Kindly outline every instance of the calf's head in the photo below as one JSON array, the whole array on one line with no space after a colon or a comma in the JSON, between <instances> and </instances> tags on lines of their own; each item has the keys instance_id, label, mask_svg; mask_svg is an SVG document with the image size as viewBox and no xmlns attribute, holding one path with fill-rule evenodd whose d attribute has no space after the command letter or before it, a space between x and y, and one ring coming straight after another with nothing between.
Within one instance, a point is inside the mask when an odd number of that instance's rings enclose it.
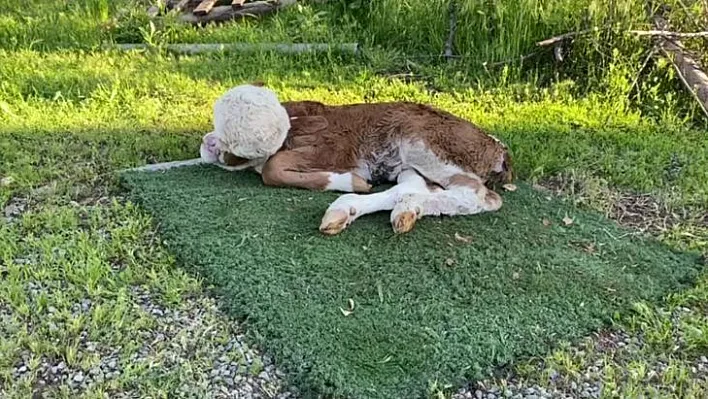
<instances>
[{"instance_id":1,"label":"calf's head","mask_svg":"<svg viewBox=\"0 0 708 399\"><path fill-rule=\"evenodd\" d=\"M200 149L200 157L207 162L225 166L232 170L244 169L252 167L258 169L274 154L281 148L290 128L290 121L286 110L280 103L275 93L265 87L254 85L242 85L230 89L215 102L213 114L214 130L203 137Z\"/></svg>"},{"instance_id":2,"label":"calf's head","mask_svg":"<svg viewBox=\"0 0 708 399\"><path fill-rule=\"evenodd\" d=\"M495 137L490 135L490 136L494 141L493 149L494 153L494 163L491 168L490 173L487 179L487 185L491 187L511 183L514 178L514 173L512 161L509 152L508 147Z\"/></svg>"}]
</instances>

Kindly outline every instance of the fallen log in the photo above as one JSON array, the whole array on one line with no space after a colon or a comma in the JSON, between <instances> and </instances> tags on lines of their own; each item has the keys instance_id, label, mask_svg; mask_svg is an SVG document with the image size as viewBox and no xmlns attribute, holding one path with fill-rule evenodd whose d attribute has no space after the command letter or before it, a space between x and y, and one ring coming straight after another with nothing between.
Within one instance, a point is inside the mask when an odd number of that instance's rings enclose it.
<instances>
[{"instance_id":1,"label":"fallen log","mask_svg":"<svg viewBox=\"0 0 708 399\"><path fill-rule=\"evenodd\" d=\"M312 52L335 52L350 53L356 55L359 53L359 48L357 43L344 43L340 44L318 43L206 43L192 44L179 43L175 44L168 44L163 47L168 51L189 55L207 53L230 52L241 52L239 53L272 51L287 54L296 54ZM122 44L111 44L103 45L104 49L109 49L113 48L124 51L139 50L144 50L152 48L150 45L142 43L126 43Z\"/></svg>"}]
</instances>

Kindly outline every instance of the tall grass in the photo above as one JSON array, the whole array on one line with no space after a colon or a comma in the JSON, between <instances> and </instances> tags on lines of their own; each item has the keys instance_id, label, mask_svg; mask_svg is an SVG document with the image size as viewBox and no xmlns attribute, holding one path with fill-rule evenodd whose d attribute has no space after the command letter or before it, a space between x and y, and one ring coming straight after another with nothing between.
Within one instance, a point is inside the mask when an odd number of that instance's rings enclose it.
<instances>
[{"instance_id":1,"label":"tall grass","mask_svg":"<svg viewBox=\"0 0 708 399\"><path fill-rule=\"evenodd\" d=\"M154 0L63 0L57 1L31 0L21 3L11 0L0 0L0 49L52 51L59 49L95 50L104 42L143 42L155 45L172 42L340 42L355 41L361 43L369 56L366 60L379 72L406 71L425 76L427 80L445 81L451 76L463 84L490 83L495 86L521 81L543 86L566 79L573 80L578 95L601 91L615 98L626 98L642 109L654 114L666 108L666 94L678 92L686 115L691 115L696 108L666 65L650 64L640 77L640 68L652 44L650 39L633 37L625 32L630 29L646 29L651 27L643 0L455 0L458 5L458 18L454 49L458 57L454 63L444 63L442 56L449 27L448 10L449 0L331 0L325 3L305 1L272 17L238 23L195 28L178 23L172 18L151 22L145 13L146 6ZM708 23L708 15L703 8L704 0L662 0L672 6L669 16L675 30L696 30ZM539 48L535 42L560 34L593 28L597 31L562 44L563 62L558 62L551 48ZM703 41L688 42L690 48L700 50Z\"/></svg>"}]
</instances>

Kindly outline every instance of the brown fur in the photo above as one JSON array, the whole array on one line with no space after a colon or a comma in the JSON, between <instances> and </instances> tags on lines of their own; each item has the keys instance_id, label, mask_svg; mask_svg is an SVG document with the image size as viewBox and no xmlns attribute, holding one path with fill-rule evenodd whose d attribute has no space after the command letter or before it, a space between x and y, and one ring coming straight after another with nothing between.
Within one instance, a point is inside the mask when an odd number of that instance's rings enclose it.
<instances>
[{"instance_id":1,"label":"brown fur","mask_svg":"<svg viewBox=\"0 0 708 399\"><path fill-rule=\"evenodd\" d=\"M509 180L511 175L511 161L504 147L472 123L427 105L404 102L331 106L312 101L282 103L291 117L291 129L281 151L289 152L294 151L295 156L288 157L288 169L302 172L325 171L341 173L356 170L360 160L373 161L374 154L403 140L421 141L440 158L480 177L485 181L489 179ZM505 160L504 171L498 174L492 170L502 156ZM276 154L270 162L281 162Z\"/></svg>"}]
</instances>

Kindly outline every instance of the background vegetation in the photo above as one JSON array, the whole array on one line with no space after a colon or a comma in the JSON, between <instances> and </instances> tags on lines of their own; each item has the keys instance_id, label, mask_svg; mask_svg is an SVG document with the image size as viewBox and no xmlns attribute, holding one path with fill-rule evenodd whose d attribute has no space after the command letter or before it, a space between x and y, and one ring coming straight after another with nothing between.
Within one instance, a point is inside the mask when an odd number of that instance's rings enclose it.
<instances>
[{"instance_id":1,"label":"background vegetation","mask_svg":"<svg viewBox=\"0 0 708 399\"><path fill-rule=\"evenodd\" d=\"M442 58L448 27L446 0L308 1L268 19L196 29L178 24L172 17L152 22L145 13L149 1L125 0L0 0L0 210L0 396L27 397L45 376L43 367L64 363L75 373L87 373L109 354L120 364L133 365L122 375L78 390L88 396L122 393L164 397L186 387L199 397L212 389L208 378L222 352L211 331L223 341L236 335L233 321L210 307L187 328L146 310L145 297L164 310L191 314L207 298L203 283L179 270L154 233L149 217L123 200L114 175L118 169L154 162L193 157L200 136L210 128L212 101L231 85L263 79L285 99L316 99L327 102L408 100L432 103L478 123L511 145L521 178L544 183L582 205L643 228L674 247L708 251L708 141L705 120L665 59L655 58L641 69L652 41L626 34L626 30L652 28L643 0L518 0L460 1L454 61ZM705 393L707 381L696 362L708 349L708 285L704 276L696 288L670 296L662 306L640 302L635 313L617 316L616 329L625 331L637 347L621 353L564 347L541 361L511 367L512 373L538 384L565 390L584 384L587 372L602 356L605 395L684 396ZM159 50L165 43L230 42L361 42L364 52L360 58L335 54L288 56L274 54L177 56ZM668 0L668 17L675 31L705 30L708 19L704 0ZM556 61L552 49L538 49L535 43L551 36L595 27L599 30L564 44L563 62ZM154 51L125 54L101 49L103 43L144 42L155 46ZM49 396L77 397L70 380L46 387ZM700 57L704 42L696 38L685 44ZM201 350L193 351L182 344L189 341Z\"/></svg>"}]
</instances>

